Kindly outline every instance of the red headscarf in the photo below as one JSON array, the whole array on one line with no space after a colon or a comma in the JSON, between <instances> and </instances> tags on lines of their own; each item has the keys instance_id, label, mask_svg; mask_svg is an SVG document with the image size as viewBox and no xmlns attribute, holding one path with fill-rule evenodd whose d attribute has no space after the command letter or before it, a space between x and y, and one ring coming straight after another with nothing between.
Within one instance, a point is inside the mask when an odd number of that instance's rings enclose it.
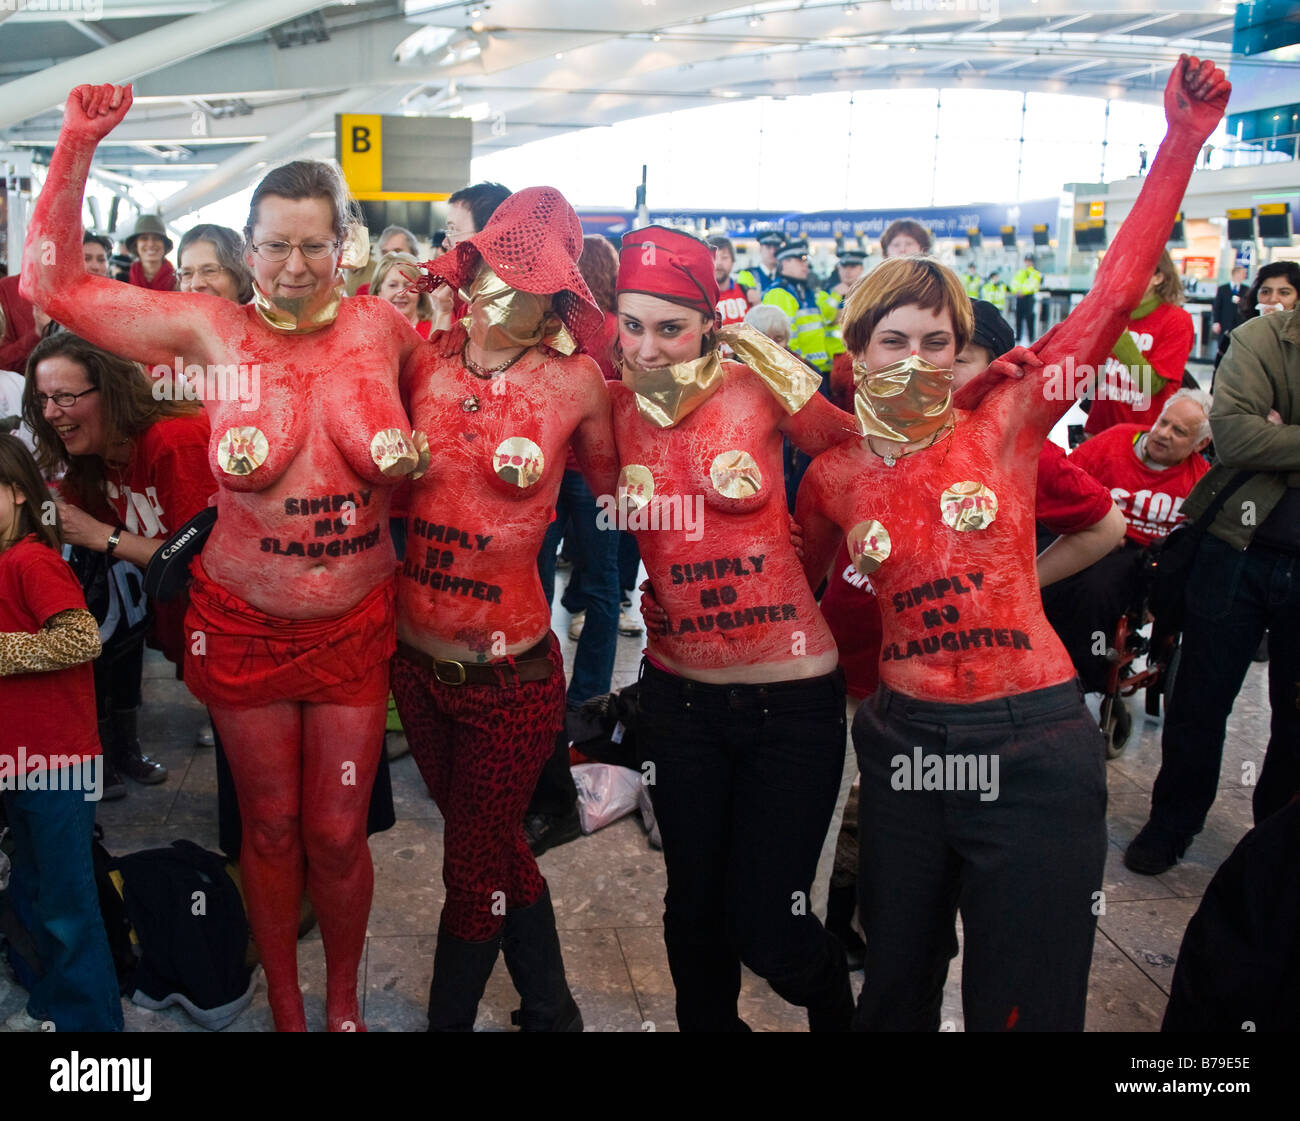
<instances>
[{"instance_id":1,"label":"red headscarf","mask_svg":"<svg viewBox=\"0 0 1300 1121\"><path fill-rule=\"evenodd\" d=\"M715 277L713 251L707 244L690 235L660 226L651 226L623 235L616 291L648 294L713 317L720 292Z\"/></svg>"},{"instance_id":2,"label":"red headscarf","mask_svg":"<svg viewBox=\"0 0 1300 1121\"><path fill-rule=\"evenodd\" d=\"M553 307L580 346L587 351L604 326L604 315L592 296L577 266L584 241L580 221L561 193L552 187L532 187L514 193L499 205L483 229L438 258L420 265L425 275L416 286L430 291L439 278L455 289L467 287L473 279L480 260L486 261L504 283L521 292L551 295Z\"/></svg>"}]
</instances>

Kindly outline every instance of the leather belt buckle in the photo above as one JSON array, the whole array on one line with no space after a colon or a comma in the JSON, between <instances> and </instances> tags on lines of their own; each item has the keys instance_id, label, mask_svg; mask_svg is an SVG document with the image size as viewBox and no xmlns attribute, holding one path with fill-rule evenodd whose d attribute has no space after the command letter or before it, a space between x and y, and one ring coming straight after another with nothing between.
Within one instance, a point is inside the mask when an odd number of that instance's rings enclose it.
<instances>
[{"instance_id":1,"label":"leather belt buckle","mask_svg":"<svg viewBox=\"0 0 1300 1121\"><path fill-rule=\"evenodd\" d=\"M452 686L457 686L465 684L467 679L466 668L463 664L457 661L444 659L432 659L435 678L440 683ZM453 667L459 673L459 677L450 679L443 676L444 667Z\"/></svg>"}]
</instances>

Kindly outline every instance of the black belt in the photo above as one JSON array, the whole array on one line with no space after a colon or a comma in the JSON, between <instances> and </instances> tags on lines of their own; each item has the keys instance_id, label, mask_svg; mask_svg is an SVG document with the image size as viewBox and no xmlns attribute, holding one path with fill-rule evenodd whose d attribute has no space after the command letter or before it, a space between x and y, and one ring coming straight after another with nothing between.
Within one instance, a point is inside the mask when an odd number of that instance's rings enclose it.
<instances>
[{"instance_id":1,"label":"black belt","mask_svg":"<svg viewBox=\"0 0 1300 1121\"><path fill-rule=\"evenodd\" d=\"M546 680L555 669L549 657L553 636L549 633L534 646L507 660L487 663L464 663L450 659L437 658L402 641L397 641L396 654L427 672L431 672L440 683L451 686L470 684L510 687L526 682Z\"/></svg>"},{"instance_id":2,"label":"black belt","mask_svg":"<svg viewBox=\"0 0 1300 1121\"><path fill-rule=\"evenodd\" d=\"M817 699L817 694L824 691L824 699L842 704L845 691L844 671L838 666L825 674L808 678L760 683L708 683L696 681L659 668L643 658L639 680L649 683L651 689L661 689L676 695L679 699L736 711L761 710L772 704L779 705L787 698Z\"/></svg>"}]
</instances>

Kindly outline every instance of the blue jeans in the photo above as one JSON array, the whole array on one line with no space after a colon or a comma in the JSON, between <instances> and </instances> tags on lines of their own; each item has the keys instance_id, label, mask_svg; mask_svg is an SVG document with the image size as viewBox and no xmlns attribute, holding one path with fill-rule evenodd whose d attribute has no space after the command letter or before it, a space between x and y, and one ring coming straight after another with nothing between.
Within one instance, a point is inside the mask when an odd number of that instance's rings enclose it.
<instances>
[{"instance_id":1,"label":"blue jeans","mask_svg":"<svg viewBox=\"0 0 1300 1121\"><path fill-rule=\"evenodd\" d=\"M15 839L10 893L17 916L32 937L43 973L31 983L27 1012L36 1019L53 1021L58 1032L76 1031L109 1032L124 1029L118 983L98 902L91 848L96 803L85 799L82 791L7 791L3 794L6 813Z\"/></svg>"},{"instance_id":2,"label":"blue jeans","mask_svg":"<svg viewBox=\"0 0 1300 1121\"><path fill-rule=\"evenodd\" d=\"M1162 736L1162 764L1153 789L1151 823L1184 838L1199 832L1216 797L1227 719L1266 627L1269 635L1269 691L1272 731L1253 797L1254 820L1257 824L1287 803L1300 787L1300 709L1296 690L1300 675L1300 556L1254 547L1241 552L1208 533L1200 546L1187 581L1187 612L1179 666Z\"/></svg>"},{"instance_id":3,"label":"blue jeans","mask_svg":"<svg viewBox=\"0 0 1300 1121\"><path fill-rule=\"evenodd\" d=\"M539 573L548 605L554 594L556 555L561 538L566 538L574 567L574 578L579 580L586 617L576 651L567 698L569 708L577 708L588 699L609 693L615 660L620 599L618 560L618 532L597 528L598 509L595 498L579 471L565 470L557 500L556 517L547 530L538 561Z\"/></svg>"}]
</instances>

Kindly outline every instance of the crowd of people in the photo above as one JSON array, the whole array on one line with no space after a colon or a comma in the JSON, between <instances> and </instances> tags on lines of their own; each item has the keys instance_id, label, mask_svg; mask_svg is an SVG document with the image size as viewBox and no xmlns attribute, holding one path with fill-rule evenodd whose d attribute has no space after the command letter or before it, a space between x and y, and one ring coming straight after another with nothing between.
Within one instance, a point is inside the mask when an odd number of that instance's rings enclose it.
<instances>
[{"instance_id":1,"label":"crowd of people","mask_svg":"<svg viewBox=\"0 0 1300 1121\"><path fill-rule=\"evenodd\" d=\"M429 1031L469 1031L498 956L518 989L522 1030L582 1031L537 854L579 835L566 718L611 689L618 635L642 633L628 609L642 564L645 635L634 733L668 869L663 930L681 1030L747 1031L738 1009L742 963L808 1016L810 1030L936 1030L959 910L964 924L963 1004L970 1030L1082 1030L1106 843L1104 751L1083 695L1102 686L1105 634L1136 591L1144 558L1184 519L1214 510L1188 579L1186 624L1149 823L1127 849L1129 868L1156 875L1180 860L1214 800L1228 712L1266 629L1273 725L1254 804L1257 823L1281 812L1300 787L1299 395L1296 267L1266 265L1248 291L1236 273L1216 317L1225 345L1212 394L1183 384L1192 339L1178 274L1164 246L1201 146L1222 117L1230 87L1212 63L1182 58L1168 80L1168 134L1082 305L1035 342L1033 257L1005 284L940 264L928 229L909 218L885 229L875 269L860 248L842 248L832 278L816 282L806 241L762 236L756 264L736 272L737 245L652 225L611 241L589 235L555 189L478 183L450 196L446 226L428 249L403 227L383 229L368 273L369 240L336 170L308 160L271 169L254 190L244 231L199 224L175 248L159 218L144 215L125 242L131 263L115 280L112 240L81 230L82 192L96 146L130 110L128 87L74 89L18 277L0 279L6 433L0 441L0 763L27 774L55 755L101 760L105 799L168 776L140 745L144 647L157 647L208 713L218 759L223 849L236 862L276 1030L306 1030L296 951L304 897L321 925L329 1030L364 1030L356 986L374 880L366 835L393 822L384 734L400 727L444 822L443 901L428 1001ZM6 1029L121 1030L123 1015L90 867L94 804L76 790L9 783L2 805L16 844L9 893L31 944L9 956L29 995ZM1096 370L1085 441L1068 456L1047 435L1084 386L1052 383L1066 362ZM577 650L568 674L549 620L562 547ZM848 970L866 971L855 1003Z\"/></svg>"}]
</instances>

